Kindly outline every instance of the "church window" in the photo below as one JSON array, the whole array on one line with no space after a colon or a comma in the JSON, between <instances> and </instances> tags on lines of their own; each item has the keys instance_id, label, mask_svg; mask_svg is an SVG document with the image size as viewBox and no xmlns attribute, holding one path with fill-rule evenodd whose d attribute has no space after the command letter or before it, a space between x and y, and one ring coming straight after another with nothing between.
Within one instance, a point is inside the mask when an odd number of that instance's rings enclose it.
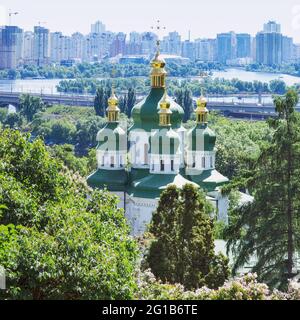
<instances>
[{"instance_id":1,"label":"church window","mask_svg":"<svg viewBox=\"0 0 300 320\"><path fill-rule=\"evenodd\" d=\"M202 167L205 168L206 168L206 161L205 157L202 157Z\"/></svg>"},{"instance_id":2,"label":"church window","mask_svg":"<svg viewBox=\"0 0 300 320\"><path fill-rule=\"evenodd\" d=\"M193 161L192 168L195 168L196 166L196 160L194 155L193 157Z\"/></svg>"},{"instance_id":3,"label":"church window","mask_svg":"<svg viewBox=\"0 0 300 320\"><path fill-rule=\"evenodd\" d=\"M114 162L114 157L112 155L111 160L111 166L113 169L115 165Z\"/></svg>"},{"instance_id":4,"label":"church window","mask_svg":"<svg viewBox=\"0 0 300 320\"><path fill-rule=\"evenodd\" d=\"M164 167L164 162L162 159L161 162L160 166L161 168L160 167L161 171L164 171L165 165Z\"/></svg>"},{"instance_id":5,"label":"church window","mask_svg":"<svg viewBox=\"0 0 300 320\"><path fill-rule=\"evenodd\" d=\"M210 165L212 169L213 167L213 157L211 155L210 160Z\"/></svg>"},{"instance_id":6,"label":"church window","mask_svg":"<svg viewBox=\"0 0 300 320\"><path fill-rule=\"evenodd\" d=\"M171 160L171 171L174 171L174 160Z\"/></svg>"}]
</instances>

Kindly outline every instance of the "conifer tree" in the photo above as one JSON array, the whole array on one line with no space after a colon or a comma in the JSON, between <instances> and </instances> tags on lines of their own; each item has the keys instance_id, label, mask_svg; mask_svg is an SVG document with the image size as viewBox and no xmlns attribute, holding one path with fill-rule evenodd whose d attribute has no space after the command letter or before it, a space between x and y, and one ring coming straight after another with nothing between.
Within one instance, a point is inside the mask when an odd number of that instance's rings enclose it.
<instances>
[{"instance_id":1,"label":"conifer tree","mask_svg":"<svg viewBox=\"0 0 300 320\"><path fill-rule=\"evenodd\" d=\"M263 150L257 162L253 167L252 172L248 172L238 179L245 187L253 190L255 199L253 203L244 206L235 210L232 214L227 232L228 240L228 248L235 253L236 261L233 269L234 273L249 261L251 257L255 257L256 261L253 271L258 273L259 278L272 286L285 287L288 279L294 277L295 263L295 256L300 248L299 234L300 218L299 214L300 202L298 191L300 187L300 116L295 110L298 100L298 94L291 90L283 97L275 97L274 102L278 115L277 119L269 120L269 125L275 129L272 143ZM238 185L238 181L233 182Z\"/></svg>"},{"instance_id":2,"label":"conifer tree","mask_svg":"<svg viewBox=\"0 0 300 320\"><path fill-rule=\"evenodd\" d=\"M96 96L94 102L94 107L96 114L96 115L101 116L103 117L105 114L105 104L106 106L105 99L105 95L103 87L99 87L96 92Z\"/></svg>"},{"instance_id":3,"label":"conifer tree","mask_svg":"<svg viewBox=\"0 0 300 320\"><path fill-rule=\"evenodd\" d=\"M216 288L222 285L229 275L228 264L228 260L222 255L215 255L214 250L213 222L209 215L212 211L211 205L206 201L205 194L201 191L197 190L193 185L187 185L181 190L177 189L176 186L171 186L162 194L157 211L154 213L150 231L154 235L155 239L151 244L147 258L147 261L155 276L165 282L182 284L187 289L195 289L205 286L212 288Z\"/></svg>"}]
</instances>

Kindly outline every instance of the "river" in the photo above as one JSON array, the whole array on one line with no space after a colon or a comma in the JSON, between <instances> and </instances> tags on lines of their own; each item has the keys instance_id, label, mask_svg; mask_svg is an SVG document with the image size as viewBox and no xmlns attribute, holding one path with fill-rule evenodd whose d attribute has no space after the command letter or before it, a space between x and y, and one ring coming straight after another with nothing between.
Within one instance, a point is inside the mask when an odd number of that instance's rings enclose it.
<instances>
[{"instance_id":1,"label":"river","mask_svg":"<svg viewBox=\"0 0 300 320\"><path fill-rule=\"evenodd\" d=\"M59 79L39 79L35 80L0 80L0 91L11 92L36 93L53 94L57 94L57 86L61 80ZM237 78L243 81L253 81L255 80L263 82L269 82L276 79L280 79L286 82L287 85L292 85L296 83L300 83L300 77L298 77L282 74L266 73L254 72L250 72L240 69L234 69L232 68L225 71L214 71L212 78L224 78L229 80L235 78Z\"/></svg>"}]
</instances>

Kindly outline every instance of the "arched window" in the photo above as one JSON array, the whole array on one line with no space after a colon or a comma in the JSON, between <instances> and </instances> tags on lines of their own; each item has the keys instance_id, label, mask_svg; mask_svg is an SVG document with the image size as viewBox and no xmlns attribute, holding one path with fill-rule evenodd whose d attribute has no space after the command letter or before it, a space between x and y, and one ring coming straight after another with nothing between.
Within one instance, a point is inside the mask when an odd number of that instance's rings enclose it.
<instances>
[{"instance_id":1,"label":"arched window","mask_svg":"<svg viewBox=\"0 0 300 320\"><path fill-rule=\"evenodd\" d=\"M211 155L210 160L210 165L212 169L213 167L213 157Z\"/></svg>"},{"instance_id":2,"label":"arched window","mask_svg":"<svg viewBox=\"0 0 300 320\"><path fill-rule=\"evenodd\" d=\"M196 159L194 155L193 158L192 168L195 168L196 166Z\"/></svg>"},{"instance_id":3,"label":"arched window","mask_svg":"<svg viewBox=\"0 0 300 320\"><path fill-rule=\"evenodd\" d=\"M103 155L102 160L102 167L106 166L105 165L105 157Z\"/></svg>"}]
</instances>

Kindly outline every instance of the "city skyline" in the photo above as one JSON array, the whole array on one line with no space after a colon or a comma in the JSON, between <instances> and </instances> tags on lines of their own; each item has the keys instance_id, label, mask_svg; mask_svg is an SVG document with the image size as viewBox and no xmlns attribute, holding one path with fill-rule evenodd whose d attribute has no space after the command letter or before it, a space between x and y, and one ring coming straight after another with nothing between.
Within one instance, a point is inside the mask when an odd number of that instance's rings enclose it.
<instances>
[{"instance_id":1,"label":"city skyline","mask_svg":"<svg viewBox=\"0 0 300 320\"><path fill-rule=\"evenodd\" d=\"M36 3L32 0L23 1L17 0L0 0L0 25L8 24L8 11L19 12L17 16L12 16L11 24L16 25L25 30L33 30L33 26L40 24L54 32L60 31L67 35L78 32L85 34L89 33L91 24L98 20L102 21L110 31L115 32L121 31L128 34L132 31L141 32L150 31L156 19L160 19L166 27L166 34L175 30L179 32L183 39L188 39L189 30L191 33L191 39L215 37L217 33L232 31L239 33L248 33L253 36L263 28L263 24L269 20L275 20L282 25L282 33L292 37L296 43L300 43L300 0L288 0L283 4L275 3L269 0L262 2L255 0L245 4L230 0L225 4L218 0L212 0L208 3L193 0L183 3L177 0L172 2L172 10L170 10L170 3L161 3L157 0L153 0L148 3L142 3L135 0L129 0L125 3L118 0L113 0L109 2L88 0L83 4L75 3L68 0L60 1L54 0L49 3ZM163 14L157 17L158 6ZM65 14L57 14L69 12L67 21ZM85 9L87 14L81 15Z\"/></svg>"}]
</instances>

